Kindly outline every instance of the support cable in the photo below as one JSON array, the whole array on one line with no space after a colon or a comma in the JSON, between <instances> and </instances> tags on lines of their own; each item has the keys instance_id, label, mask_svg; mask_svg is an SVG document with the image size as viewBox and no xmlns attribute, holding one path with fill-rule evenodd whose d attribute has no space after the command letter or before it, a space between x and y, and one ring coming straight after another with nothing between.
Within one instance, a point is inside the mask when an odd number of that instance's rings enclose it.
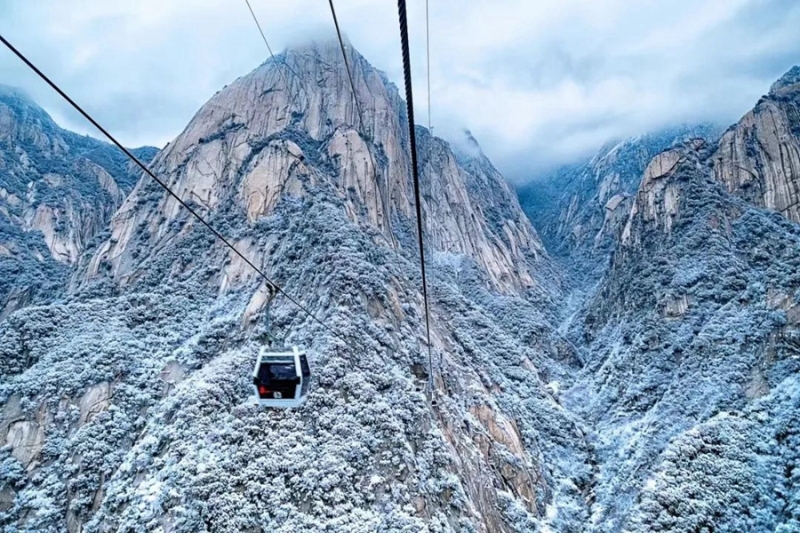
<instances>
[{"instance_id":1,"label":"support cable","mask_svg":"<svg viewBox=\"0 0 800 533\"><path fill-rule=\"evenodd\" d=\"M263 40L272 59L274 64L278 65L278 62L268 42L264 32L250 3L249 0L245 0L248 8L254 21ZM290 87L287 79L284 74L280 68L278 68L279 73L285 84L287 92L288 94L290 91Z\"/></svg>"},{"instance_id":2,"label":"support cable","mask_svg":"<svg viewBox=\"0 0 800 533\"><path fill-rule=\"evenodd\" d=\"M363 115L357 94L352 74L343 39L338 22L333 1L334 0L329 0L329 3L341 51L346 68L358 115L361 130L371 136L365 129Z\"/></svg>"},{"instance_id":3,"label":"support cable","mask_svg":"<svg viewBox=\"0 0 800 533\"><path fill-rule=\"evenodd\" d=\"M417 229L424 305L425 309L426 338L427 344L429 364L432 360L431 350L430 319L424 251L421 200L416 140L413 103L413 95L406 7L406 0L398 0L398 8L405 86L407 111L409 127L412 173L414 187ZM430 392L432 393L433 368L429 366L429 378Z\"/></svg>"},{"instance_id":4,"label":"support cable","mask_svg":"<svg viewBox=\"0 0 800 533\"><path fill-rule=\"evenodd\" d=\"M345 65L353 97L357 111L360 129L367 138L366 147L370 160L373 171L373 178L377 187L380 191L380 185L378 181L377 164L369 144L373 141L373 134L365 128L365 124L360 103L355 86L354 80L347 55L343 37L340 28L334 5L333 0L329 0L329 4L340 48ZM389 185L389 180L387 179L384 185L385 192L382 199L383 200L387 227L388 238L397 252L396 244L391 228L391 191Z\"/></svg>"},{"instance_id":5,"label":"support cable","mask_svg":"<svg viewBox=\"0 0 800 533\"><path fill-rule=\"evenodd\" d=\"M292 93L288 79L281 68L282 66L291 73L295 81L302 84L302 80L300 80L297 74L288 63L288 57L280 62L276 58L262 28L249 0L245 0L251 15L263 40L276 68L286 87L287 96ZM297 102L299 95L299 91L295 91L294 95L292 96L290 101L287 97L287 123L290 122L291 113Z\"/></svg>"}]
</instances>

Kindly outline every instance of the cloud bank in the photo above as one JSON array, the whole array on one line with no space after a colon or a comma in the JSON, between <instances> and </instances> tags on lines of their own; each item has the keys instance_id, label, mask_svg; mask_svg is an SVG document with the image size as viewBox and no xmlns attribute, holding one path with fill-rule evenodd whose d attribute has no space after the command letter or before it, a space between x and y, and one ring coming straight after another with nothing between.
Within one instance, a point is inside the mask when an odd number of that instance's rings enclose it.
<instances>
[{"instance_id":1,"label":"cloud bank","mask_svg":"<svg viewBox=\"0 0 800 533\"><path fill-rule=\"evenodd\" d=\"M447 137L465 127L480 141L486 153L512 181L524 182L543 170L584 157L609 140L685 122L714 121L725 125L739 119L781 74L800 61L800 3L795 0L495 0L491 1L430 0L432 117L435 134ZM128 145L163 145L176 136L210 95L263 62L268 55L243 0L140 0L136 2L98 2L87 0L42 0L35 2L11 2L0 5L0 31ZM354 46L401 88L402 76L396 5L378 0L337 0L339 22ZM274 51L334 32L327 2L323 0L251 1ZM97 134L9 52L0 49L0 83L22 87L66 128L90 134ZM425 39L425 2L409 0L409 19L418 121L427 123Z\"/></svg>"}]
</instances>

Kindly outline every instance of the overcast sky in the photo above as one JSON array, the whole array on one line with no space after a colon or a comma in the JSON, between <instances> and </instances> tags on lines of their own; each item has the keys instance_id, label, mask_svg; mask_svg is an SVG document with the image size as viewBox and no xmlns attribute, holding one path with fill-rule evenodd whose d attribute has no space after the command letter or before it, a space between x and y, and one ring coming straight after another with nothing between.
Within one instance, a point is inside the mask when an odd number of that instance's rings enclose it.
<instances>
[{"instance_id":1,"label":"overcast sky","mask_svg":"<svg viewBox=\"0 0 800 533\"><path fill-rule=\"evenodd\" d=\"M513 181L521 182L552 166L584 157L606 141L684 122L714 121L727 125L743 115L781 74L800 61L800 0L430 0L432 116L435 132L447 138L460 128L469 128L499 168ZM221 87L263 63L268 55L243 0L0 0L0 31L127 145L163 145L179 134L200 106ZM401 63L396 3L388 0L335 0L340 24L354 46L402 89ZM250 0L275 52L302 41L332 36L333 24L326 0ZM0 50L0 83L22 87L63 126L84 133L95 133L7 50ZM408 0L417 113L419 122L427 122L424 0Z\"/></svg>"}]
</instances>

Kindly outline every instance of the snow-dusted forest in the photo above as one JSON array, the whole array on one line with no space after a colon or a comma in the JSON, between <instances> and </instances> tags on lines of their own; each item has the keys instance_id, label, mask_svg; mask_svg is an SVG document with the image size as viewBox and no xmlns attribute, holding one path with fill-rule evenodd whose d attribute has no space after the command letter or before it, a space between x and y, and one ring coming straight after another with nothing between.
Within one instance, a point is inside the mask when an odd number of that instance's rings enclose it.
<instances>
[{"instance_id":1,"label":"snow-dusted forest","mask_svg":"<svg viewBox=\"0 0 800 533\"><path fill-rule=\"evenodd\" d=\"M687 126L609 144L587 162L557 171L515 192L470 136L454 145L417 127L431 311L434 403L424 391L429 375L405 106L394 86L351 47L346 48L367 122L361 129L338 42L293 48L217 92L167 148L135 150L174 191L319 320L321 325L280 294L273 298L263 280L147 176L140 176L112 146L61 129L31 100L14 89L0 89L0 524L4 531L57 532L296 532L780 532L800 531L800 196L800 68L787 73L741 122L725 130L709 125ZM260 346L305 347L313 372L312 393L300 409L278 410L258 407L250 396L253 365Z\"/></svg>"}]
</instances>

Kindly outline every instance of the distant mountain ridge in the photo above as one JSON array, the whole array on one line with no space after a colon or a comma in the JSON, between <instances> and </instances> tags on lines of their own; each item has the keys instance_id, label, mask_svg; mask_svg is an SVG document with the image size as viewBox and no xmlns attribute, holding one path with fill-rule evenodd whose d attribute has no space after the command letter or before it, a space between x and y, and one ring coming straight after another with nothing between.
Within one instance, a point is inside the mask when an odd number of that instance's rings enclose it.
<instances>
[{"instance_id":1,"label":"distant mountain ridge","mask_svg":"<svg viewBox=\"0 0 800 533\"><path fill-rule=\"evenodd\" d=\"M50 298L63 287L68 270L64 266L74 264L93 237L104 230L113 213L138 179L138 173L129 163L127 157L114 147L88 136L81 136L59 127L48 114L19 90L0 85L0 209L2 213L0 244L4 251L0 260L1 277L0 288L0 316L5 316L21 306L38 299L37 294ZM134 150L136 154L146 160L152 159L157 150L149 146Z\"/></svg>"},{"instance_id":2,"label":"distant mountain ridge","mask_svg":"<svg viewBox=\"0 0 800 533\"><path fill-rule=\"evenodd\" d=\"M613 248L624 214L630 207L631 198L635 193L642 175L649 161L660 152L679 142L698 137L712 140L720 135L723 129L710 124L685 125L606 144L589 161L564 167L519 189L519 195L524 208L552 252L556 254L585 257L588 261L607 255ZM555 210L550 205L558 205Z\"/></svg>"},{"instance_id":3,"label":"distant mountain ridge","mask_svg":"<svg viewBox=\"0 0 800 533\"><path fill-rule=\"evenodd\" d=\"M797 67L780 79L752 110L718 138L699 132L661 137L662 150L628 175L624 199L615 203L588 166L566 169L552 179L568 178L566 194L553 196L534 190L525 206L533 220L546 221L540 229L546 243L560 243L560 262L580 273L567 289L569 305L560 328L572 342L582 366L559 399L591 428L587 433L595 471L588 484L594 500L589 509L594 521L584 530L627 533L705 531L800 531L800 500L795 475L800 440L794 429L800 420L800 227L794 210L796 193L800 188L800 123ZM610 157L611 166L596 175L624 176L629 167ZM626 142L635 154L648 151L641 138ZM616 150L603 151L592 161L597 163ZM597 208L609 197L604 219ZM598 235L607 241L598 246Z\"/></svg>"}]
</instances>

